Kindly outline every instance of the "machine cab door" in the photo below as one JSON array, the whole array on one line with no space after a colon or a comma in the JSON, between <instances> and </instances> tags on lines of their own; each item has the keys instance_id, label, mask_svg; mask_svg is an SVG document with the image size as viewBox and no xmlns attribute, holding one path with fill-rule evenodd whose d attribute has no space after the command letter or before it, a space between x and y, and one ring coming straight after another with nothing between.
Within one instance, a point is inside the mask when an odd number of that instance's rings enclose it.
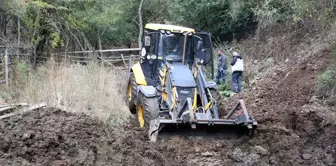
<instances>
[{"instance_id":1,"label":"machine cab door","mask_svg":"<svg viewBox=\"0 0 336 166\"><path fill-rule=\"evenodd\" d=\"M155 32L145 32L145 34L142 41L143 48L141 50L141 58L144 60L148 60L155 59L157 58L153 56L155 55L156 57L158 53L159 39L159 33Z\"/></svg>"},{"instance_id":2,"label":"machine cab door","mask_svg":"<svg viewBox=\"0 0 336 166\"><path fill-rule=\"evenodd\" d=\"M212 46L211 33L203 32L196 32L195 34L200 37L202 38L203 42L203 50L204 50L206 55L204 65L205 65L206 73L209 78L214 79L214 68L213 53Z\"/></svg>"},{"instance_id":3,"label":"machine cab door","mask_svg":"<svg viewBox=\"0 0 336 166\"><path fill-rule=\"evenodd\" d=\"M159 33L157 32L149 32L145 31L145 35L144 35L142 43L143 43L143 47L141 50L140 56L141 60L140 61L142 70L144 74L147 84L155 86L157 84L158 78L158 72L157 70L160 63L158 62L158 58L159 38Z\"/></svg>"}]
</instances>

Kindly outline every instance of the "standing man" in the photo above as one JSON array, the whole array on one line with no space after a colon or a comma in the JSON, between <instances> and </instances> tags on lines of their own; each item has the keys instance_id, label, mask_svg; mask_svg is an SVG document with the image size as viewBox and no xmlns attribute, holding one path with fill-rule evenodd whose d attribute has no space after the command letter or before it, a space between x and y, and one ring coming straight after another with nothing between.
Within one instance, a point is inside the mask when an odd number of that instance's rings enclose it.
<instances>
[{"instance_id":1,"label":"standing man","mask_svg":"<svg viewBox=\"0 0 336 166\"><path fill-rule=\"evenodd\" d=\"M222 50L218 49L217 51L218 57L217 70L216 83L219 84L220 84L220 80L222 77L223 81L223 84L226 84L226 67L227 69L226 62L226 57L224 53L223 54Z\"/></svg>"},{"instance_id":2,"label":"standing man","mask_svg":"<svg viewBox=\"0 0 336 166\"><path fill-rule=\"evenodd\" d=\"M234 51L233 54L232 63L231 61L232 71L232 88L234 93L239 93L241 91L242 81L242 76L244 67L243 63L243 59L241 55L238 52Z\"/></svg>"}]
</instances>

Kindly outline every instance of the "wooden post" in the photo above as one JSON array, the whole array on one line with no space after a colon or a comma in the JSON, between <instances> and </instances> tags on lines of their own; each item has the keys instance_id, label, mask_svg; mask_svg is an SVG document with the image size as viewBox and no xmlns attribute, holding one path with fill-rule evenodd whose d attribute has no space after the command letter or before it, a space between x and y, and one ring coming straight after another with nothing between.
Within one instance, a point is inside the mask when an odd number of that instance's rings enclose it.
<instances>
[{"instance_id":1,"label":"wooden post","mask_svg":"<svg viewBox=\"0 0 336 166\"><path fill-rule=\"evenodd\" d=\"M124 64L126 69L127 69L127 65L124 58L123 54L121 54L122 60Z\"/></svg>"},{"instance_id":2,"label":"wooden post","mask_svg":"<svg viewBox=\"0 0 336 166\"><path fill-rule=\"evenodd\" d=\"M5 50L5 78L6 84L8 87L9 83L9 62L8 51L8 47L6 47Z\"/></svg>"}]
</instances>

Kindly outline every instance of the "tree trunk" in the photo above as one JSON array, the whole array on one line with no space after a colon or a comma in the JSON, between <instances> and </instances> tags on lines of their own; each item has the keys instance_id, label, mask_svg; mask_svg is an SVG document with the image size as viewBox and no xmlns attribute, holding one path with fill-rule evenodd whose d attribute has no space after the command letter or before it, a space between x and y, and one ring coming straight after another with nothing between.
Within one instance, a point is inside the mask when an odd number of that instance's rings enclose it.
<instances>
[{"instance_id":1,"label":"tree trunk","mask_svg":"<svg viewBox=\"0 0 336 166\"><path fill-rule=\"evenodd\" d=\"M142 41L143 31L143 27L142 12L142 8L144 0L141 0L140 4L139 5L138 13L139 19L139 36L138 38L139 48L142 48Z\"/></svg>"}]
</instances>

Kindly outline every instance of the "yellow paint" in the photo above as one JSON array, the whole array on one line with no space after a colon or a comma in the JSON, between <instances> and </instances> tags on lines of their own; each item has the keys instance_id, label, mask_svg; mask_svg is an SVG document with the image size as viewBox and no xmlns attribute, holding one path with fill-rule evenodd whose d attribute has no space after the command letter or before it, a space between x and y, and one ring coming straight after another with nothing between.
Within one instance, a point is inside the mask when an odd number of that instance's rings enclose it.
<instances>
[{"instance_id":1,"label":"yellow paint","mask_svg":"<svg viewBox=\"0 0 336 166\"><path fill-rule=\"evenodd\" d=\"M159 77L160 80L162 85L163 85L163 78Z\"/></svg>"},{"instance_id":2,"label":"yellow paint","mask_svg":"<svg viewBox=\"0 0 336 166\"><path fill-rule=\"evenodd\" d=\"M194 98L193 105L193 110L195 110L196 112L197 102L197 88L195 88Z\"/></svg>"},{"instance_id":3,"label":"yellow paint","mask_svg":"<svg viewBox=\"0 0 336 166\"><path fill-rule=\"evenodd\" d=\"M145 28L147 29L156 30L168 30L172 32L182 33L185 32L195 32L195 30L194 29L180 26L164 24L158 24L148 23L150 24L146 24Z\"/></svg>"},{"instance_id":4,"label":"yellow paint","mask_svg":"<svg viewBox=\"0 0 336 166\"><path fill-rule=\"evenodd\" d=\"M198 70L197 72L197 68L195 68L194 73L194 78L196 78L197 74Z\"/></svg>"},{"instance_id":5,"label":"yellow paint","mask_svg":"<svg viewBox=\"0 0 336 166\"><path fill-rule=\"evenodd\" d=\"M164 68L163 74L162 85L164 88L165 86L165 82L167 70L165 66Z\"/></svg>"},{"instance_id":6,"label":"yellow paint","mask_svg":"<svg viewBox=\"0 0 336 166\"><path fill-rule=\"evenodd\" d=\"M133 91L131 83L129 83L128 88L129 101L131 101L132 97L132 89Z\"/></svg>"},{"instance_id":7,"label":"yellow paint","mask_svg":"<svg viewBox=\"0 0 336 166\"><path fill-rule=\"evenodd\" d=\"M210 102L205 106L205 110L208 110L212 103Z\"/></svg>"},{"instance_id":8,"label":"yellow paint","mask_svg":"<svg viewBox=\"0 0 336 166\"><path fill-rule=\"evenodd\" d=\"M140 105L138 105L138 120L141 128L143 128L145 123L144 116L144 111L142 106Z\"/></svg>"},{"instance_id":9,"label":"yellow paint","mask_svg":"<svg viewBox=\"0 0 336 166\"><path fill-rule=\"evenodd\" d=\"M174 109L176 106L177 108L176 100L176 96L177 90L176 92L176 87L173 87L172 90L172 96L173 100L172 98L173 103L171 108ZM172 110L171 109L171 111L172 111Z\"/></svg>"},{"instance_id":10,"label":"yellow paint","mask_svg":"<svg viewBox=\"0 0 336 166\"><path fill-rule=\"evenodd\" d=\"M165 101L168 101L168 94L166 92L162 92L162 96Z\"/></svg>"},{"instance_id":11,"label":"yellow paint","mask_svg":"<svg viewBox=\"0 0 336 166\"><path fill-rule=\"evenodd\" d=\"M139 62L137 63L132 66L132 70L134 74L136 82L139 85L147 85L147 83L145 79L145 77Z\"/></svg>"},{"instance_id":12,"label":"yellow paint","mask_svg":"<svg viewBox=\"0 0 336 166\"><path fill-rule=\"evenodd\" d=\"M176 87L173 87L172 90L173 100L175 103L176 99L176 94L177 90L176 92Z\"/></svg>"}]
</instances>

